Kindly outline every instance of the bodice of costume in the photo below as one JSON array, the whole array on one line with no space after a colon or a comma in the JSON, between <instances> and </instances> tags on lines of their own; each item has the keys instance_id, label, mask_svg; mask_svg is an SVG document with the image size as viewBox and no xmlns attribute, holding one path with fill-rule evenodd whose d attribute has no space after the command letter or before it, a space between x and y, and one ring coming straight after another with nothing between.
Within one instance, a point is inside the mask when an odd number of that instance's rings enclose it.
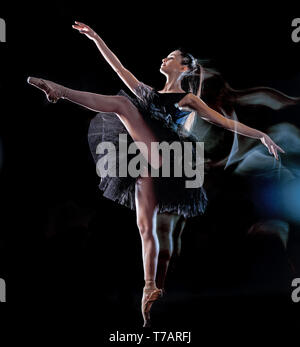
<instances>
[{"instance_id":1,"label":"bodice of costume","mask_svg":"<svg viewBox=\"0 0 300 347\"><path fill-rule=\"evenodd\" d=\"M172 121L178 125L183 125L191 111L185 111L180 109L178 105L178 102L189 93L160 93L156 92L157 97L160 105L164 105L165 113L167 118L169 117Z\"/></svg>"}]
</instances>

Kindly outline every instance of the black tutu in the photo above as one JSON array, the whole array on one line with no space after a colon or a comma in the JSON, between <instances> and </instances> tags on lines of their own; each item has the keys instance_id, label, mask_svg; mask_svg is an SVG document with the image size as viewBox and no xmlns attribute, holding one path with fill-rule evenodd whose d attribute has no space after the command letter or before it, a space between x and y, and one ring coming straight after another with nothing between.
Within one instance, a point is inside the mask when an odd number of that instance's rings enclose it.
<instances>
[{"instance_id":1,"label":"black tutu","mask_svg":"<svg viewBox=\"0 0 300 347\"><path fill-rule=\"evenodd\" d=\"M195 140L186 134L182 125L190 112L183 111L178 108L177 104L187 93L168 93L162 94L142 83L137 88L136 92L139 97L131 97L122 90L117 94L125 96L137 107L147 124L152 130L156 136L159 142L165 141L169 143L176 141L185 142L183 141L195 142ZM153 177L155 192L157 198L159 213L170 213L184 216L186 218L198 216L203 214L207 205L207 197L203 187L193 188L186 188L185 183L188 178L183 175L183 177L174 177L171 173L171 177ZM104 158L104 154L97 154L96 149L99 143L108 142L113 143L116 149L116 161L117 173L122 159L119 155L119 134L126 134L127 146L134 142L121 121L115 113L99 113L91 120L88 133L88 139L91 152L96 163L100 160ZM136 210L135 201L135 185L138 177L132 177L128 175L125 177L113 177L108 175L101 177L99 187L103 192L103 196L119 203L133 210ZM128 154L127 162L130 161L132 155ZM171 159L171 168L174 162L173 156ZM195 155L195 149L193 146L193 159Z\"/></svg>"}]
</instances>

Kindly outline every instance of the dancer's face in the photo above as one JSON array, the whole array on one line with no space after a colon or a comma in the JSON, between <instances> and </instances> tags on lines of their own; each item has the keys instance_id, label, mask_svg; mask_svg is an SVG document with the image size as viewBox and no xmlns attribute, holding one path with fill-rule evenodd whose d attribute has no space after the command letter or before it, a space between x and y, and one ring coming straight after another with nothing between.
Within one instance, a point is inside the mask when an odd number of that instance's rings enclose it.
<instances>
[{"instance_id":1,"label":"dancer's face","mask_svg":"<svg viewBox=\"0 0 300 347\"><path fill-rule=\"evenodd\" d=\"M160 68L160 72L166 75L176 72L179 74L189 69L188 68L187 66L182 64L182 58L181 54L179 50L175 51L171 52L167 57L162 59L162 63Z\"/></svg>"}]
</instances>

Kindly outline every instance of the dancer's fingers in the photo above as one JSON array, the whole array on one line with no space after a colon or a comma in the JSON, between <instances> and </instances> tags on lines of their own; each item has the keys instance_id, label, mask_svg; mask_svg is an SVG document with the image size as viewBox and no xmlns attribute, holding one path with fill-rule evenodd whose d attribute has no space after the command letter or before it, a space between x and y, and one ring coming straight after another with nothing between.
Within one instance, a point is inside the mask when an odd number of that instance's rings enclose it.
<instances>
[{"instance_id":1,"label":"dancer's fingers","mask_svg":"<svg viewBox=\"0 0 300 347\"><path fill-rule=\"evenodd\" d=\"M276 145L276 147L280 152L285 153L285 152L280 146Z\"/></svg>"},{"instance_id":2,"label":"dancer's fingers","mask_svg":"<svg viewBox=\"0 0 300 347\"><path fill-rule=\"evenodd\" d=\"M271 145L271 149L273 154L276 159L277 161L278 159L277 151L273 145Z\"/></svg>"},{"instance_id":3,"label":"dancer's fingers","mask_svg":"<svg viewBox=\"0 0 300 347\"><path fill-rule=\"evenodd\" d=\"M267 143L266 146L270 154L273 155L273 154L269 145Z\"/></svg>"},{"instance_id":4,"label":"dancer's fingers","mask_svg":"<svg viewBox=\"0 0 300 347\"><path fill-rule=\"evenodd\" d=\"M87 26L85 24L77 21L75 21L75 23L80 25Z\"/></svg>"},{"instance_id":5,"label":"dancer's fingers","mask_svg":"<svg viewBox=\"0 0 300 347\"><path fill-rule=\"evenodd\" d=\"M87 28L85 29L90 30L90 27L87 25L83 23L77 22L75 22L76 24L82 28Z\"/></svg>"}]
</instances>

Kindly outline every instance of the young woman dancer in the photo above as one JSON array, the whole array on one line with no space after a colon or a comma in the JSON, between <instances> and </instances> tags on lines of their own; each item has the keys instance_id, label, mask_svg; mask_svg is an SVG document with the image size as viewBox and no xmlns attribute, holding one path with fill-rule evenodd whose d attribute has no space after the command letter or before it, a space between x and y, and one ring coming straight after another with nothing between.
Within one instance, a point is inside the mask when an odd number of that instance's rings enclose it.
<instances>
[{"instance_id":1,"label":"young woman dancer","mask_svg":"<svg viewBox=\"0 0 300 347\"><path fill-rule=\"evenodd\" d=\"M268 149L270 154L278 158L278 150L284 152L267 134L225 117L205 104L200 98L202 74L201 67L191 55L178 50L172 52L163 60L159 71L166 76L165 86L159 91L137 80L133 74L126 69L98 35L88 26L79 22L75 22L74 28L94 41L103 56L126 85L137 97L131 98L123 90L118 95L110 96L74 90L53 82L33 77L28 77L28 83L33 85L45 92L49 101L54 102L61 98L66 99L96 112L104 112L100 120L104 130L102 140L106 141L105 135L114 143L120 131L129 134L132 141L135 141L140 152L154 169L160 169L164 161L157 146L151 148L151 143L180 141L181 142L193 140L183 131L183 125L193 110L202 118L216 125L237 133L260 140ZM142 300L142 312L144 320L144 326L150 326L150 310L152 303L162 295L162 289L157 287L156 282L159 242L156 230L158 220L157 216L163 214L171 230L181 216L187 218L204 213L207 201L206 195L203 188L185 188L185 177L151 177L149 166L144 166L144 172L138 177L104 177L100 184L105 196L136 210L137 225L141 236L145 285ZM182 89L181 82L187 76L200 78L198 91L192 90L188 93ZM144 145L137 144L141 141Z\"/></svg>"}]
</instances>

